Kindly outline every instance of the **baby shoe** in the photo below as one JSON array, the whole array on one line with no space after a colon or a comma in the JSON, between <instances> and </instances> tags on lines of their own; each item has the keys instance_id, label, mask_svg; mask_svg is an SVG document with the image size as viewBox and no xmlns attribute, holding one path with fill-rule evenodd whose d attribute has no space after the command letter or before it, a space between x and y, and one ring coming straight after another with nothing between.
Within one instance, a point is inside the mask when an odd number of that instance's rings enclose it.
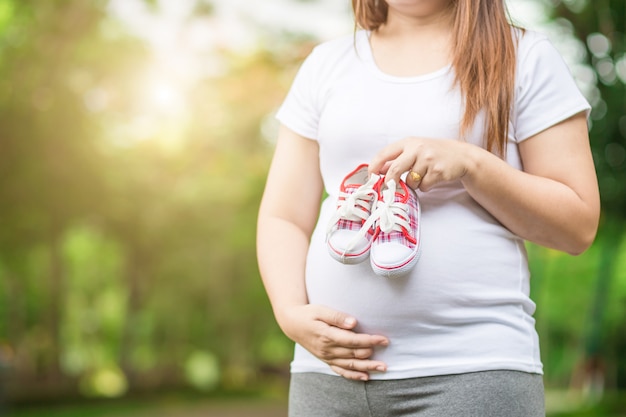
<instances>
[{"instance_id":1,"label":"baby shoe","mask_svg":"<svg viewBox=\"0 0 626 417\"><path fill-rule=\"evenodd\" d=\"M329 253L336 260L345 264L357 264L367 259L376 229L373 222L366 223L370 217L378 199L380 186L382 182L382 178L376 174L368 175L368 164L362 164L344 178L341 184L336 211L329 222L327 230L326 241Z\"/></svg>"},{"instance_id":2,"label":"baby shoe","mask_svg":"<svg viewBox=\"0 0 626 417\"><path fill-rule=\"evenodd\" d=\"M402 180L397 184L393 179L381 185L376 208L369 220L376 223L376 231L371 245L370 260L372 268L376 274L387 277L394 277L403 275L410 271L416 264L421 253L420 248L420 205L415 191L409 187Z\"/></svg>"}]
</instances>

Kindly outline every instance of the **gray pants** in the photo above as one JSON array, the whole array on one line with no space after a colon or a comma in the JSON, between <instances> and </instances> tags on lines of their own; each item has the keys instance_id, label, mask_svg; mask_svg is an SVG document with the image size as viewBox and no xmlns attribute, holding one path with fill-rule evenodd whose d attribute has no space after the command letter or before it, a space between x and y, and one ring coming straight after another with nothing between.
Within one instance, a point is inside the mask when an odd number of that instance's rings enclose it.
<instances>
[{"instance_id":1,"label":"gray pants","mask_svg":"<svg viewBox=\"0 0 626 417\"><path fill-rule=\"evenodd\" d=\"M543 381L541 375L505 370L479 372L463 374L395 380L360 382L348 380L341 377L311 373L300 373L292 374L289 403L289 417L484 417L545 417Z\"/></svg>"}]
</instances>

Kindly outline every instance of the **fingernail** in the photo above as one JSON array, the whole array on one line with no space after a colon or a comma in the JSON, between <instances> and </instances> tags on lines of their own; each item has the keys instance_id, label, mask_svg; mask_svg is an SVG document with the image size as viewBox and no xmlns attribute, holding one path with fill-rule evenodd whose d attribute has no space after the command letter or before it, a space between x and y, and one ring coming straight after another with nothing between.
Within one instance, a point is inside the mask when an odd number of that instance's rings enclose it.
<instances>
[{"instance_id":1,"label":"fingernail","mask_svg":"<svg viewBox=\"0 0 626 417\"><path fill-rule=\"evenodd\" d=\"M360 379L361 381L366 382L368 381L368 378L366 376L362 376Z\"/></svg>"},{"instance_id":2,"label":"fingernail","mask_svg":"<svg viewBox=\"0 0 626 417\"><path fill-rule=\"evenodd\" d=\"M384 372L386 371L386 367L381 365L379 366L378 367L377 365L376 370L380 372Z\"/></svg>"},{"instance_id":3,"label":"fingernail","mask_svg":"<svg viewBox=\"0 0 626 417\"><path fill-rule=\"evenodd\" d=\"M344 325L347 326L351 326L355 324L355 319L351 317L349 317L344 320Z\"/></svg>"}]
</instances>

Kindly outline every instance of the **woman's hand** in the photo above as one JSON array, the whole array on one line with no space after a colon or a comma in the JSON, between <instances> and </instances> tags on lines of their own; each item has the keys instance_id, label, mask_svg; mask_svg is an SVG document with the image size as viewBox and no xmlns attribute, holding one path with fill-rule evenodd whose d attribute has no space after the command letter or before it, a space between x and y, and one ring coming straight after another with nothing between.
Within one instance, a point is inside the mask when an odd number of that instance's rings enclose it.
<instances>
[{"instance_id":1,"label":"woman's hand","mask_svg":"<svg viewBox=\"0 0 626 417\"><path fill-rule=\"evenodd\" d=\"M577 255L585 251L594 240L597 230L600 212L600 203L597 180L589 143L586 112L581 112L523 141L518 144L523 170L511 166L503 159L475 145L455 140L429 139L409 137L391 144L380 151L370 163L370 173L385 174L387 178L398 180L401 174L408 171L414 172L421 177L419 181L412 179L418 175L407 175L407 185L426 191L443 182L460 180L470 196L499 222L522 239L544 246Z\"/></svg>"},{"instance_id":2,"label":"woman's hand","mask_svg":"<svg viewBox=\"0 0 626 417\"><path fill-rule=\"evenodd\" d=\"M323 306L315 305L297 305L282 311L280 323L285 334L321 360L327 363L334 372L347 379L365 381L369 380L369 372L373 371L386 372L386 363L369 359L373 354L376 347L389 345L388 339L382 336L358 333L354 331L358 321L350 316Z\"/></svg>"},{"instance_id":3,"label":"woman's hand","mask_svg":"<svg viewBox=\"0 0 626 417\"><path fill-rule=\"evenodd\" d=\"M418 188L423 191L427 191L440 183L448 182L460 179L467 173L469 162L468 153L480 149L470 144L455 140L433 139L410 137L395 142L382 149L371 162L369 167L370 173L383 174L389 179L394 179L397 183L403 173L410 171L419 175L408 175L406 179L407 184L414 189Z\"/></svg>"}]
</instances>

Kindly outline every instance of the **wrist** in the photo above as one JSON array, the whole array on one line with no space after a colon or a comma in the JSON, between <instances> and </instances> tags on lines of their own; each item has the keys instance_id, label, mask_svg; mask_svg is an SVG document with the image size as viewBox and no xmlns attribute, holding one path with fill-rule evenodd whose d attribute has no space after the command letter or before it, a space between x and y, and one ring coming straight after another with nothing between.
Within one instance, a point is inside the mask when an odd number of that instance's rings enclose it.
<instances>
[{"instance_id":1,"label":"wrist","mask_svg":"<svg viewBox=\"0 0 626 417\"><path fill-rule=\"evenodd\" d=\"M307 304L303 303L301 304L294 304L286 305L274 308L274 314L276 321L280 328L286 336L293 340L294 340L292 328L293 328L293 322L296 316L296 309L299 307L303 307Z\"/></svg>"},{"instance_id":2,"label":"wrist","mask_svg":"<svg viewBox=\"0 0 626 417\"><path fill-rule=\"evenodd\" d=\"M480 170L484 156L487 151L475 145L467 143L464 143L461 145L465 147L464 152L465 156L464 161L464 172L460 179L464 183L467 181L471 181L477 174Z\"/></svg>"}]
</instances>

